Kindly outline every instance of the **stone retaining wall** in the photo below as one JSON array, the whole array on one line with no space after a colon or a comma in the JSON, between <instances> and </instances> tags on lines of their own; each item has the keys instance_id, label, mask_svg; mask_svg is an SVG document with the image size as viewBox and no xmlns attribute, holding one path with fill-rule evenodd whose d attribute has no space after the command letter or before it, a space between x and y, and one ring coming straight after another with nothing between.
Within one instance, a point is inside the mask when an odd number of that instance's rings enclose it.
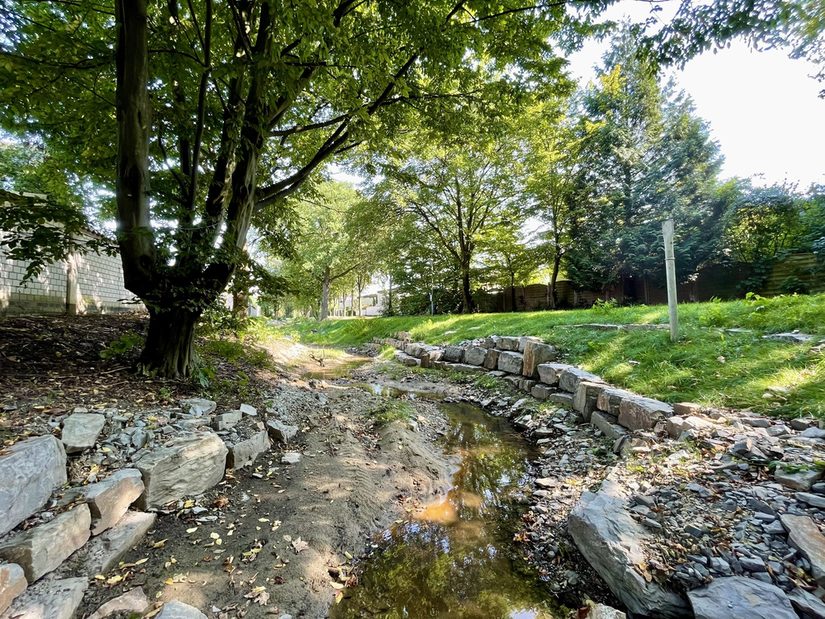
<instances>
[{"instance_id":1,"label":"stone retaining wall","mask_svg":"<svg viewBox=\"0 0 825 619\"><path fill-rule=\"evenodd\" d=\"M492 336L449 346L434 346L410 341L404 333L401 337L380 339L378 343L396 348L396 360L405 365L472 373L489 373L510 382L517 388L535 398L569 406L608 436L620 438L626 435L628 430L664 430L676 432L681 430L683 417L693 415L698 408L692 404L670 404L646 397L609 385L600 377L572 365L556 362L559 353L553 346L542 342L540 338L529 336Z\"/></svg>"}]
</instances>

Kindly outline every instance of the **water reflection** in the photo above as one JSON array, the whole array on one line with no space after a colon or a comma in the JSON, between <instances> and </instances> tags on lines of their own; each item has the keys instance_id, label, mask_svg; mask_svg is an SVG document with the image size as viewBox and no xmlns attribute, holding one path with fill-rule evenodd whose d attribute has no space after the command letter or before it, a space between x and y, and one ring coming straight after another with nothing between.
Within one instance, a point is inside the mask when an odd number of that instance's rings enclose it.
<instances>
[{"instance_id":1,"label":"water reflection","mask_svg":"<svg viewBox=\"0 0 825 619\"><path fill-rule=\"evenodd\" d=\"M560 616L535 575L520 559L511 541L523 509L517 501L527 481L527 464L530 455L526 446L504 421L489 416L479 409L467 405L441 404L451 421L446 443L447 450L461 455L461 464L453 479L454 487L444 500L428 506L412 520L385 532L378 549L365 565L358 586L346 592L346 598L330 613L333 618L380 617L390 619L419 617L542 619Z\"/></svg>"}]
</instances>

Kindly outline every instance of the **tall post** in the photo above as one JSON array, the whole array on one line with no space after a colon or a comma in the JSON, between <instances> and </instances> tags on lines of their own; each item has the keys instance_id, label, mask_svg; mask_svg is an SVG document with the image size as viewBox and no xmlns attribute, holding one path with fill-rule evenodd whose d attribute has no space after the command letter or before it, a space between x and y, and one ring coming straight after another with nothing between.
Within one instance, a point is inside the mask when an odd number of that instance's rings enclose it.
<instances>
[{"instance_id":1,"label":"tall post","mask_svg":"<svg viewBox=\"0 0 825 619\"><path fill-rule=\"evenodd\" d=\"M678 338L677 290L676 277L674 247L673 243L674 227L674 222L672 218L662 222L662 228L664 244L668 303L671 341L676 342Z\"/></svg>"}]
</instances>

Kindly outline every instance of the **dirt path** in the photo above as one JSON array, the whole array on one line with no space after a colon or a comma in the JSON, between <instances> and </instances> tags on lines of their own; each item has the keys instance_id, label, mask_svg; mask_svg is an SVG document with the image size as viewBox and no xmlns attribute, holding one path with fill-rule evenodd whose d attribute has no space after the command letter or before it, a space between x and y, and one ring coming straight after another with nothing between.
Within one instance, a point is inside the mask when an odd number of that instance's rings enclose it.
<instances>
[{"instance_id":1,"label":"dirt path","mask_svg":"<svg viewBox=\"0 0 825 619\"><path fill-rule=\"evenodd\" d=\"M111 589L104 584L84 602L83 612L92 612L99 603L140 584L153 601L181 600L221 617L324 617L349 573L349 561L363 552L371 534L385 528L408 510L414 510L447 491L452 465L431 442L445 422L435 406L425 400L412 402L418 416L418 432L397 421L376 430L369 415L384 400L352 384L312 383L312 387L300 380L273 386L273 408L281 419L302 428L296 443L284 450L302 454L297 464L281 464L282 450L275 447L249 471L239 471L195 504L181 502L179 511L163 516L143 544L126 557L126 564L143 562L125 571L126 579ZM370 370L360 370L359 375L369 380Z\"/></svg>"}]
</instances>

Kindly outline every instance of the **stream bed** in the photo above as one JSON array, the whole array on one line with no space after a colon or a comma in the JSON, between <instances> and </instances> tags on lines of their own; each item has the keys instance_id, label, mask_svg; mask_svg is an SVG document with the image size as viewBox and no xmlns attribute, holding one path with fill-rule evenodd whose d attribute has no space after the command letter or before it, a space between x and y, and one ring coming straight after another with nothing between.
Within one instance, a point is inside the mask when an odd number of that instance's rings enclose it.
<instances>
[{"instance_id":1,"label":"stream bed","mask_svg":"<svg viewBox=\"0 0 825 619\"><path fill-rule=\"evenodd\" d=\"M534 455L529 445L505 420L491 416L476 406L462 403L438 403L450 423L443 448L460 458L448 495L385 532L374 543L373 550L361 565L358 585L346 590L344 598L331 609L330 617L337 619L360 617L404 618L435 617L441 618L538 619L563 617L559 607L533 570L521 558L513 538L525 509L524 489L530 486L529 462Z\"/></svg>"}]
</instances>

